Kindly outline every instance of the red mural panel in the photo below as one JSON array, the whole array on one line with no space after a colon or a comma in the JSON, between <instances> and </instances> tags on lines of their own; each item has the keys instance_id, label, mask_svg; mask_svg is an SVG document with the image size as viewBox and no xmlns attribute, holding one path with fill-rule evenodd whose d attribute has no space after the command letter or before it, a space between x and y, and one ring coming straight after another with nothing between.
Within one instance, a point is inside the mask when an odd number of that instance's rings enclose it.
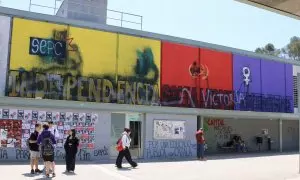
<instances>
[{"instance_id":1,"label":"red mural panel","mask_svg":"<svg viewBox=\"0 0 300 180\"><path fill-rule=\"evenodd\" d=\"M162 45L162 51L161 74L161 83L164 84L182 86L195 86L195 80L192 79L189 72L189 66L195 61L199 62L199 49L195 47L188 46L172 43L167 42L163 42Z\"/></svg>"},{"instance_id":2,"label":"red mural panel","mask_svg":"<svg viewBox=\"0 0 300 180\"><path fill-rule=\"evenodd\" d=\"M201 78L201 88L215 89L222 90L232 91L233 87L233 81L232 60L232 53L220 52L207 49L200 49L200 62L203 67L207 70L207 79Z\"/></svg>"},{"instance_id":3,"label":"red mural panel","mask_svg":"<svg viewBox=\"0 0 300 180\"><path fill-rule=\"evenodd\" d=\"M220 52L207 49L200 49L200 63L202 74L200 80L200 108L219 109L227 109L231 110L234 108L233 99L234 99L232 91L233 87L232 54L230 53Z\"/></svg>"},{"instance_id":4,"label":"red mural panel","mask_svg":"<svg viewBox=\"0 0 300 180\"><path fill-rule=\"evenodd\" d=\"M233 109L233 95L232 91L233 87L232 56L231 53L220 52L206 49L201 49L193 47L165 42L162 45L161 79L161 104L164 106L169 106L192 107L218 109Z\"/></svg>"},{"instance_id":5,"label":"red mural panel","mask_svg":"<svg viewBox=\"0 0 300 180\"><path fill-rule=\"evenodd\" d=\"M166 42L162 42L162 51L161 74L161 99L162 105L169 106L177 106L194 107L196 106L194 100L196 96L196 91L195 87L199 85L199 80L191 77L190 70L191 65L195 62L199 63L199 48L172 43Z\"/></svg>"}]
</instances>

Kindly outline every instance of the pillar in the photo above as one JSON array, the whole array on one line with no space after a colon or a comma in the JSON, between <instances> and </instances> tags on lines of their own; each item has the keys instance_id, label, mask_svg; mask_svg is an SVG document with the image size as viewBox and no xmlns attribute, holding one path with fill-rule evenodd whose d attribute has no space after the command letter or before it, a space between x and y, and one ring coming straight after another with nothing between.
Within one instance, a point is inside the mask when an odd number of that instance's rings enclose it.
<instances>
[{"instance_id":1,"label":"pillar","mask_svg":"<svg viewBox=\"0 0 300 180\"><path fill-rule=\"evenodd\" d=\"M282 133L283 135L282 130L282 119L279 119L279 146L280 154L283 150L283 136Z\"/></svg>"}]
</instances>

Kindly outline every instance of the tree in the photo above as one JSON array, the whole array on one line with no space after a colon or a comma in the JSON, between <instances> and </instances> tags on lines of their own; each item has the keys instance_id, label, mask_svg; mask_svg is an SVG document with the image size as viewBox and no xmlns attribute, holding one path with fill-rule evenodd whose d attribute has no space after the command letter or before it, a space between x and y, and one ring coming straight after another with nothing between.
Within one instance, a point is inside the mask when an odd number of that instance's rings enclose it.
<instances>
[{"instance_id":1,"label":"tree","mask_svg":"<svg viewBox=\"0 0 300 180\"><path fill-rule=\"evenodd\" d=\"M295 36L291 38L289 44L284 48L289 57L294 60L298 60L299 62L300 58L300 38Z\"/></svg>"},{"instance_id":2,"label":"tree","mask_svg":"<svg viewBox=\"0 0 300 180\"><path fill-rule=\"evenodd\" d=\"M259 48L258 47L255 51L256 53L265 54L273 56L280 56L278 55L282 52L281 51L280 49L276 49L274 45L271 43L269 43L263 47Z\"/></svg>"},{"instance_id":3,"label":"tree","mask_svg":"<svg viewBox=\"0 0 300 180\"><path fill-rule=\"evenodd\" d=\"M270 55L284 58L289 59L300 61L300 37L295 36L291 38L290 37L290 42L284 47L280 49L276 49L275 47L272 43L268 43L266 46L258 48L256 48L255 52L257 53Z\"/></svg>"}]
</instances>

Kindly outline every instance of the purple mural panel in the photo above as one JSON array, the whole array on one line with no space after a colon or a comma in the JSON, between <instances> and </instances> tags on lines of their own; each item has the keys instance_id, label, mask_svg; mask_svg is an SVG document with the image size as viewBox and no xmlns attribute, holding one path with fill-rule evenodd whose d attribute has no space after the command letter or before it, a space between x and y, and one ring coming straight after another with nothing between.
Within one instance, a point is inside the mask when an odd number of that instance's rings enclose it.
<instances>
[{"instance_id":1,"label":"purple mural panel","mask_svg":"<svg viewBox=\"0 0 300 180\"><path fill-rule=\"evenodd\" d=\"M294 112L294 107L293 103L294 105L293 88L293 66L290 64L285 64L285 94L288 100L288 105L290 106L286 107L290 109L288 110L286 111L288 112Z\"/></svg>"},{"instance_id":2,"label":"purple mural panel","mask_svg":"<svg viewBox=\"0 0 300 180\"><path fill-rule=\"evenodd\" d=\"M285 64L273 61L263 60L261 60L261 73L262 81L261 79L262 87L262 111L267 112L290 112L290 105L288 102L286 95L286 79Z\"/></svg>"},{"instance_id":3,"label":"purple mural panel","mask_svg":"<svg viewBox=\"0 0 300 180\"><path fill-rule=\"evenodd\" d=\"M286 77L285 70L285 64L273 61L267 60L261 60L261 76L262 90L262 94L273 95L285 96L285 75Z\"/></svg>"},{"instance_id":4,"label":"purple mural panel","mask_svg":"<svg viewBox=\"0 0 300 180\"><path fill-rule=\"evenodd\" d=\"M237 91L245 93L261 93L261 81L260 64L260 60L258 59L237 55L233 55L233 81L234 91Z\"/></svg>"},{"instance_id":5,"label":"purple mural panel","mask_svg":"<svg viewBox=\"0 0 300 180\"><path fill-rule=\"evenodd\" d=\"M260 98L261 90L261 73L260 60L258 59L253 58L245 56L237 55L233 55L233 90L235 91L234 96L235 106L235 110L250 111L261 111L261 102Z\"/></svg>"}]
</instances>

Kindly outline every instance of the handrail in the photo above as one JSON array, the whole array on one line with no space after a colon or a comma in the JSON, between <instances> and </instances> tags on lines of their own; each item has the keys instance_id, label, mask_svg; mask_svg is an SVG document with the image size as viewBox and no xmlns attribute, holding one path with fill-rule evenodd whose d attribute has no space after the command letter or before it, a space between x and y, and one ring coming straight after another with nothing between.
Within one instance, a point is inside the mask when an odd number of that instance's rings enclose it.
<instances>
[{"instance_id":1,"label":"handrail","mask_svg":"<svg viewBox=\"0 0 300 180\"><path fill-rule=\"evenodd\" d=\"M138 25L140 25L140 30L144 29L143 28L143 16L125 12L109 9L107 9L107 13L110 12L117 13L120 18L112 17L108 16L110 15L105 15L107 16L106 19L109 20L114 20L119 22L121 27L123 27L124 23L128 23ZM54 0L54 6L47 6L40 4L32 3L32 0L30 0L29 10L31 13L31 7L33 6L46 8L51 9L53 9L53 14L51 15L56 15L58 10L62 7L60 6L66 1L62 0ZM139 18L139 20L135 21L130 20L126 20L123 15L127 15L133 17ZM101 9L90 5L89 5L84 4L84 7L96 9ZM78 3L74 2L70 2L71 4L80 5L82 6L83 4ZM87 14L91 15L91 14L84 12L86 11L84 11L79 12L83 14ZM57 2L61 2L61 3L58 8L57 6ZM69 12L76 12L78 11L66 10ZM99 17L99 15L95 14L92 15L97 16ZM114 24L109 24L112 25L116 25Z\"/></svg>"}]
</instances>

